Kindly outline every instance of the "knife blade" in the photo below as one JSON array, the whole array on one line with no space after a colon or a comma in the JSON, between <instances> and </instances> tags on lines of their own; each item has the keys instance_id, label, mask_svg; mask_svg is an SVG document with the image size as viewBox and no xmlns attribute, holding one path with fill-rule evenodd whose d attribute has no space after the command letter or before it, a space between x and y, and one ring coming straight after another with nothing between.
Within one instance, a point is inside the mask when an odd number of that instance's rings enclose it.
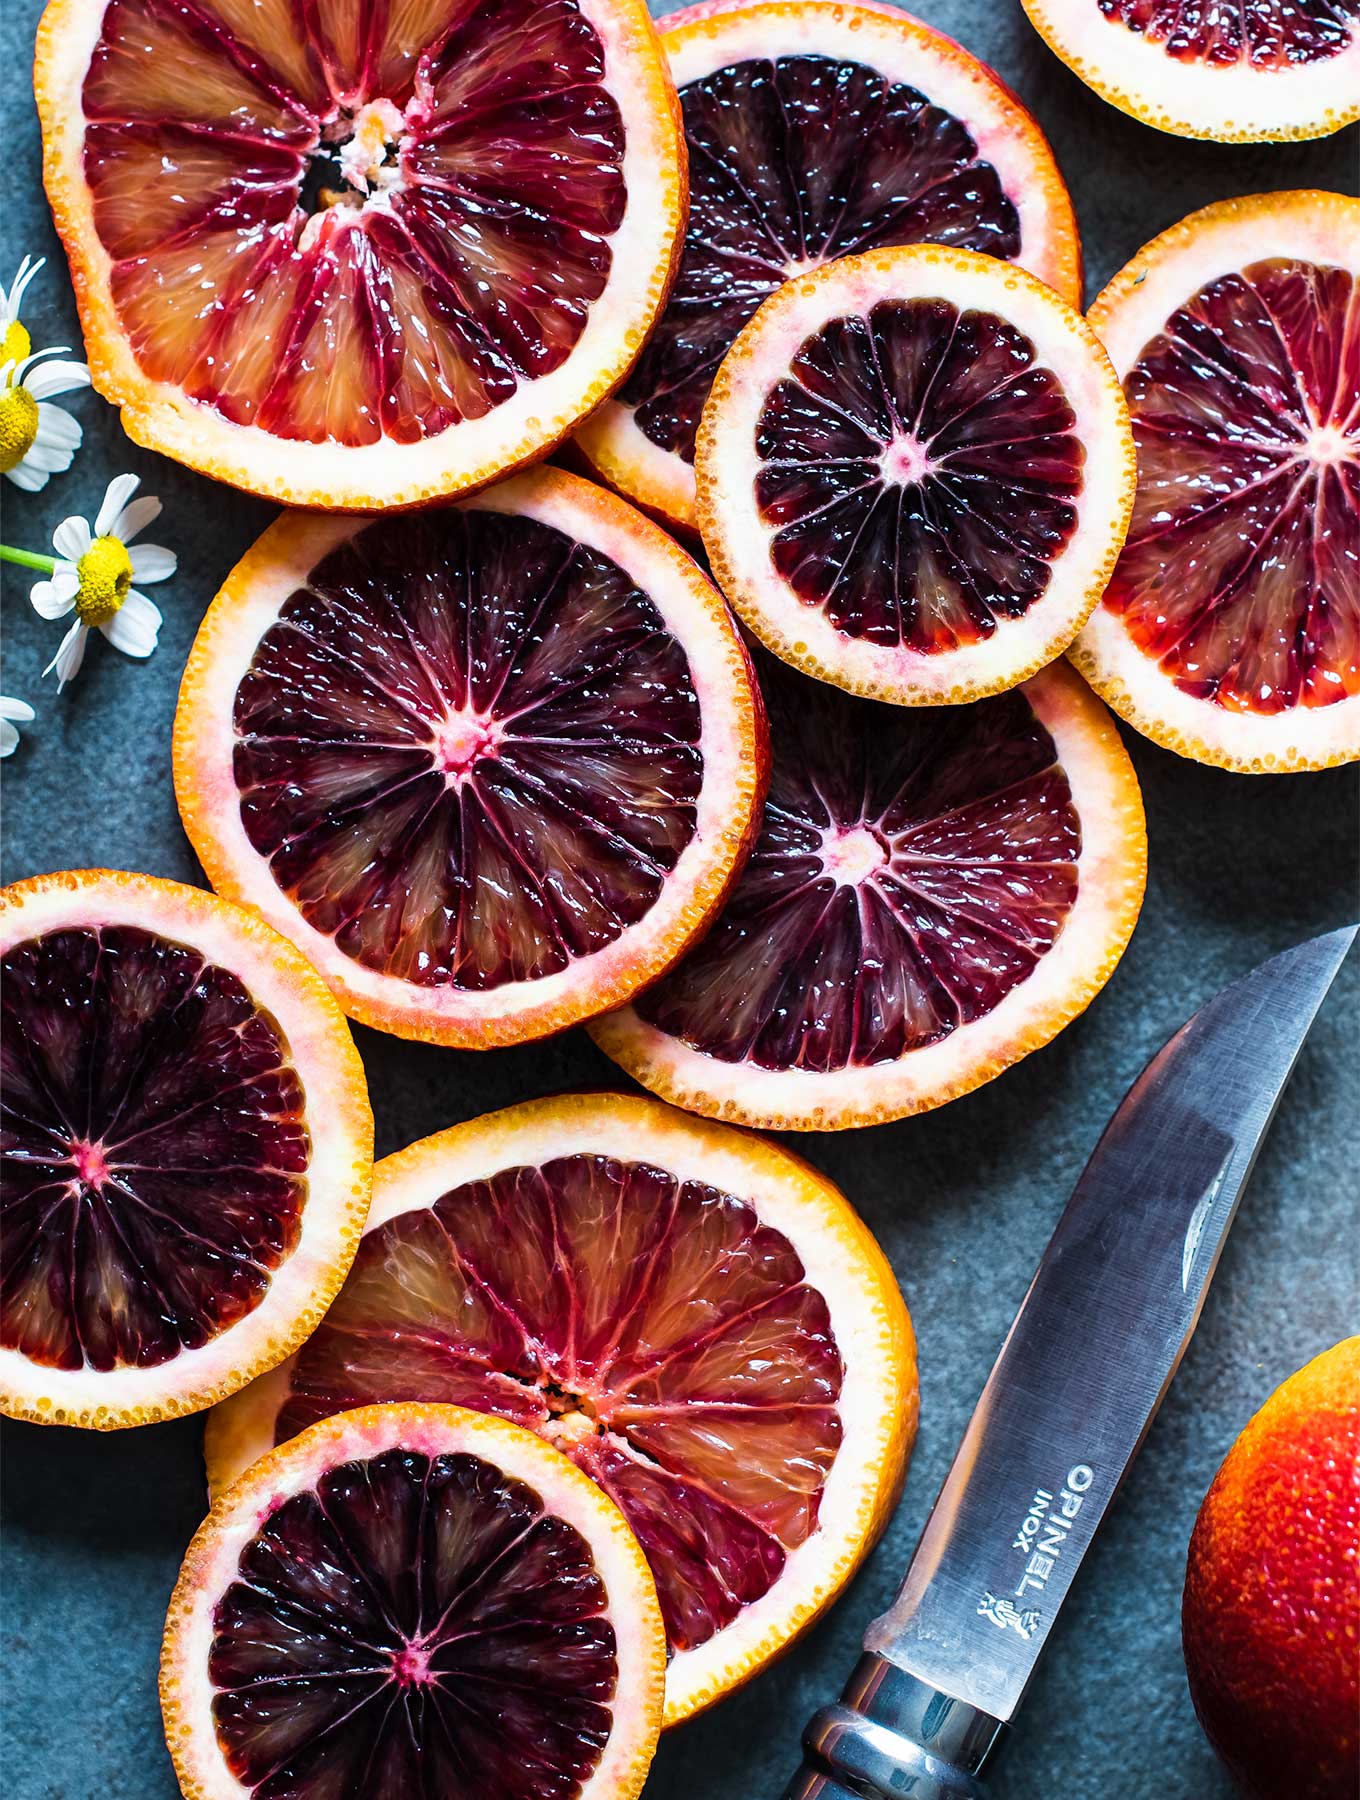
<instances>
[{"instance_id":1,"label":"knife blade","mask_svg":"<svg viewBox=\"0 0 1360 1800\"><path fill-rule=\"evenodd\" d=\"M1013 1715L1080 1563L1161 1402L1193 1332L1245 1184L1303 1042L1358 930L1348 927L1300 944L1263 964L1207 1002L1148 1064L1105 1129L1059 1221L983 1391L893 1606L864 1635L865 1652L838 1705L821 1709L804 1733L805 1762L784 1800L978 1800L983 1791L976 1781Z\"/></svg>"}]
</instances>

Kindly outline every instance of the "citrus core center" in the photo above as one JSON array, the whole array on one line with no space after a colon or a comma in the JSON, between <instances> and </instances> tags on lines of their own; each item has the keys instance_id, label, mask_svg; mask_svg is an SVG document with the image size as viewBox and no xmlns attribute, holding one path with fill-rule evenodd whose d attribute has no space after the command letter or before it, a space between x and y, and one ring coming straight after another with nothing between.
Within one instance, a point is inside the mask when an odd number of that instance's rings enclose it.
<instances>
[{"instance_id":1,"label":"citrus core center","mask_svg":"<svg viewBox=\"0 0 1360 1800\"><path fill-rule=\"evenodd\" d=\"M1304 441L1302 453L1317 465L1333 465L1355 459L1360 452L1360 445L1337 425L1316 425Z\"/></svg>"},{"instance_id":2,"label":"citrus core center","mask_svg":"<svg viewBox=\"0 0 1360 1800\"><path fill-rule=\"evenodd\" d=\"M392 1674L399 1686L428 1685L436 1679L429 1670L430 1652L419 1644L406 1644L392 1656Z\"/></svg>"},{"instance_id":3,"label":"citrus core center","mask_svg":"<svg viewBox=\"0 0 1360 1800\"><path fill-rule=\"evenodd\" d=\"M866 825L847 828L833 826L824 833L821 855L825 872L841 885L858 885L888 862L888 851L876 833Z\"/></svg>"},{"instance_id":4,"label":"citrus core center","mask_svg":"<svg viewBox=\"0 0 1360 1800\"><path fill-rule=\"evenodd\" d=\"M70 1157L75 1166L80 1181L87 1186L98 1187L109 1177L109 1167L102 1145L78 1138L71 1143Z\"/></svg>"},{"instance_id":5,"label":"citrus core center","mask_svg":"<svg viewBox=\"0 0 1360 1800\"><path fill-rule=\"evenodd\" d=\"M927 448L913 436L905 435L893 440L883 451L880 460L881 471L885 481L907 486L921 482L934 469Z\"/></svg>"},{"instance_id":6,"label":"citrus core center","mask_svg":"<svg viewBox=\"0 0 1360 1800\"><path fill-rule=\"evenodd\" d=\"M499 741L499 731L493 720L471 713L459 712L449 716L435 732L433 746L437 766L445 775L451 785L462 781L481 758L494 755Z\"/></svg>"}]
</instances>

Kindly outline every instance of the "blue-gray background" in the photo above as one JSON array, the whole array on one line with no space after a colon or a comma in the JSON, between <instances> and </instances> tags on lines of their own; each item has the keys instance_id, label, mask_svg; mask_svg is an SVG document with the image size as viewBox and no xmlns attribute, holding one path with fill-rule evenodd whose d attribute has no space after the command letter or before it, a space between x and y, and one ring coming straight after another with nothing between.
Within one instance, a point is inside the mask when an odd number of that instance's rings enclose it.
<instances>
[{"instance_id":1,"label":"blue-gray background","mask_svg":"<svg viewBox=\"0 0 1360 1800\"><path fill-rule=\"evenodd\" d=\"M885 1540L827 1620L743 1693L663 1741L646 1800L777 1800L807 1713L838 1690L866 1622L887 1603L1062 1202L1113 1107L1144 1061L1199 1001L1265 955L1356 912L1356 772L1245 779L1188 764L1126 733L1147 798L1152 863L1147 902L1131 948L1103 996L1057 1042L983 1090L934 1114L867 1132L805 1139L797 1145L846 1189L892 1257L919 1334L923 1419L904 1499ZM1198 1503L1237 1430L1284 1377L1356 1326L1356 1031L1360 957L1355 957L1313 1035L1265 1152L1182 1372L1077 1587L992 1783L997 1800L1077 1800L1135 1792L1182 1800L1225 1800L1230 1791L1193 1719L1180 1656L1178 1614L1185 1546ZM183 1548L205 1509L198 1419L107 1436L7 1424L4 1430L3 1718L0 1722L0 1782L9 1800L170 1800L177 1788L161 1739L154 1677L162 1617ZM73 469L33 497L3 485L4 541L40 550L68 512L92 518L107 479L131 468L166 507L150 538L178 549L179 575L155 591L166 622L155 658L137 666L96 639L78 681L61 696L39 677L60 632L31 613L23 573L5 568L2 691L36 703L39 717L4 768L4 878L98 864L202 881L176 816L168 761L178 676L206 602L273 510L129 445L112 410L90 392L72 400L87 436ZM919 0L916 9L996 67L1039 116L1074 192L1092 293L1150 237L1194 208L1224 196L1303 186L1355 190L1357 133L1314 144L1233 148L1168 139L1104 106L1049 54L1013 0ZM573 1086L619 1080L581 1030L549 1043L479 1056L401 1043L358 1028L376 1112L379 1154L491 1107ZM41 195L39 134L26 78L41 0L3 0L0 23L6 162L0 281L26 251L50 258L24 309L36 345L80 342L64 263Z\"/></svg>"}]
</instances>

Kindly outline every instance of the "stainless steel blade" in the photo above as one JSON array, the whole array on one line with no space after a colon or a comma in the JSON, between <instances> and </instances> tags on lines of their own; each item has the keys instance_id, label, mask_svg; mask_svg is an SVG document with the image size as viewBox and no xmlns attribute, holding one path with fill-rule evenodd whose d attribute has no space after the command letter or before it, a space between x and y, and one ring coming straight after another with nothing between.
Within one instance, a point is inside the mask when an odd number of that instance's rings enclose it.
<instances>
[{"instance_id":1,"label":"stainless steel blade","mask_svg":"<svg viewBox=\"0 0 1360 1800\"><path fill-rule=\"evenodd\" d=\"M1248 1175L1309 1027L1357 931L1351 927L1301 944L1257 968L1206 1004L1148 1065L1105 1130L1062 1216L986 1386L929 1520L898 1600L865 1634L865 1647L930 1687L1002 1722L1011 1717L1090 1541L1156 1412L1189 1340Z\"/></svg>"}]
</instances>

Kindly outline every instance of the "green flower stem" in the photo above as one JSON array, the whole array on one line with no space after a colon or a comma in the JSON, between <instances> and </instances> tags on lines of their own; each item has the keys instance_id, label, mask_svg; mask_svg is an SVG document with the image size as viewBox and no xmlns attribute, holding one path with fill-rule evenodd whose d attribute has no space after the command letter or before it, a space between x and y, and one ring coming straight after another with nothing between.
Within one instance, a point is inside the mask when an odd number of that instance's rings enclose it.
<instances>
[{"instance_id":1,"label":"green flower stem","mask_svg":"<svg viewBox=\"0 0 1360 1800\"><path fill-rule=\"evenodd\" d=\"M14 548L0 544L0 561L9 562L50 575L55 571L58 560L50 556Z\"/></svg>"}]
</instances>

